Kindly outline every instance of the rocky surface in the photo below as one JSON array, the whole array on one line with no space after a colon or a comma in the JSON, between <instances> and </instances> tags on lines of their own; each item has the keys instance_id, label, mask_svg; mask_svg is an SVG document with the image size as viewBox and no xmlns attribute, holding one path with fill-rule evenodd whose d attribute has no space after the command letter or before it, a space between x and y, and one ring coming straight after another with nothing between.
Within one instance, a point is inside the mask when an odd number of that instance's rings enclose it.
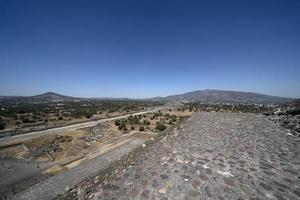
<instances>
[{"instance_id":1,"label":"rocky surface","mask_svg":"<svg viewBox=\"0 0 300 200\"><path fill-rule=\"evenodd\" d=\"M300 137L300 100L298 100L291 103L286 106L279 107L274 109L274 111L272 112L265 113L269 118L271 120L288 129L289 129L290 133L296 136Z\"/></svg>"},{"instance_id":2,"label":"rocky surface","mask_svg":"<svg viewBox=\"0 0 300 200\"><path fill-rule=\"evenodd\" d=\"M125 170L117 174L111 181L103 183L96 183L81 196L81 187L77 188L78 198L93 199L160 199L164 200L187 199L274 199L282 200L287 199L300 199L300 142L299 138L288 134L286 129L272 122L263 115L231 113L198 113L185 122L180 130L156 143L132 165Z\"/></svg>"}]
</instances>

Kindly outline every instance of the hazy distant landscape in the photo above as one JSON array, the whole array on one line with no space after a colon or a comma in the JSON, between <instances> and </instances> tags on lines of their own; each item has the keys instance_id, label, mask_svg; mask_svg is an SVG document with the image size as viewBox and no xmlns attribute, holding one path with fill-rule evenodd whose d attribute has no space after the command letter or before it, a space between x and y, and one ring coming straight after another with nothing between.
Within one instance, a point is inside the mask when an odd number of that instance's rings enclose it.
<instances>
[{"instance_id":1,"label":"hazy distant landscape","mask_svg":"<svg viewBox=\"0 0 300 200\"><path fill-rule=\"evenodd\" d=\"M249 1L233 0L196 1L192 0L71 0L0 0L0 200L300 200L300 0L253 0Z\"/></svg>"},{"instance_id":2,"label":"hazy distant landscape","mask_svg":"<svg viewBox=\"0 0 300 200\"><path fill-rule=\"evenodd\" d=\"M274 103L281 104L290 102L296 99L291 98L279 97L255 93L236 91L212 90L209 89L205 90L199 90L190 92L183 94L179 94L163 97L156 97L144 99L134 99L137 100L141 100L164 101L178 101L193 102L216 103ZM31 103L67 102L74 101L108 100L135 100L129 97L127 98L108 98L110 97L102 98L84 98L72 97L50 92L42 94L33 96L26 96L28 97L20 96L21 97L13 96L0 96L0 103L4 104L15 103Z\"/></svg>"}]
</instances>

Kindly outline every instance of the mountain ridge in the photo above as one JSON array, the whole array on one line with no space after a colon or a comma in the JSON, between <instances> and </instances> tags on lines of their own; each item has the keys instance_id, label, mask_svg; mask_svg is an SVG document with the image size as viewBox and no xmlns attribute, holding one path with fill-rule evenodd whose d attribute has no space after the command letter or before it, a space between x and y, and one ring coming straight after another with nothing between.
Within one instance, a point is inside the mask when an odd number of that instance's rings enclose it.
<instances>
[{"instance_id":1,"label":"mountain ridge","mask_svg":"<svg viewBox=\"0 0 300 200\"><path fill-rule=\"evenodd\" d=\"M170 95L163 97L156 97L143 99L123 98L88 98L67 96L53 92L46 92L41 94L30 96L11 96L13 97L5 96L0 96L0 103L5 101L16 102L38 103L57 102L70 102L88 100L140 100L163 101L173 101L192 102L215 103L261 103L263 104L268 103L272 103L281 104L288 103L297 99L295 98L280 97L251 92L247 92L227 90L206 89L202 90L197 90L181 94Z\"/></svg>"},{"instance_id":2,"label":"mountain ridge","mask_svg":"<svg viewBox=\"0 0 300 200\"><path fill-rule=\"evenodd\" d=\"M261 93L237 91L227 90L205 89L203 90L197 90L181 94L172 95L164 97L161 97L162 100L173 101L182 101L195 102L218 103L287 103L296 99L293 98L281 97L262 94Z\"/></svg>"}]
</instances>

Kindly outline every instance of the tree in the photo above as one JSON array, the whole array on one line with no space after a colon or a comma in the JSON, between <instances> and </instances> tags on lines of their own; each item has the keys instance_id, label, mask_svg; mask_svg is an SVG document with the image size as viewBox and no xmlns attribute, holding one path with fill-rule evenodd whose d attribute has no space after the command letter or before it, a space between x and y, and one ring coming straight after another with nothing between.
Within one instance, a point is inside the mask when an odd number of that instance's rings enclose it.
<instances>
[{"instance_id":1,"label":"tree","mask_svg":"<svg viewBox=\"0 0 300 200\"><path fill-rule=\"evenodd\" d=\"M177 121L177 116L176 115L172 115L172 121L175 122Z\"/></svg>"},{"instance_id":2,"label":"tree","mask_svg":"<svg viewBox=\"0 0 300 200\"><path fill-rule=\"evenodd\" d=\"M150 125L150 121L146 120L143 120L143 125Z\"/></svg>"},{"instance_id":3,"label":"tree","mask_svg":"<svg viewBox=\"0 0 300 200\"><path fill-rule=\"evenodd\" d=\"M125 123L120 123L118 126L119 131L120 130L122 130L126 127Z\"/></svg>"},{"instance_id":4,"label":"tree","mask_svg":"<svg viewBox=\"0 0 300 200\"><path fill-rule=\"evenodd\" d=\"M30 120L27 118L23 118L22 121L24 123L30 123Z\"/></svg>"},{"instance_id":5,"label":"tree","mask_svg":"<svg viewBox=\"0 0 300 200\"><path fill-rule=\"evenodd\" d=\"M115 125L118 126L120 125L120 119L116 119L115 121Z\"/></svg>"},{"instance_id":6,"label":"tree","mask_svg":"<svg viewBox=\"0 0 300 200\"><path fill-rule=\"evenodd\" d=\"M160 131L164 131L167 127L163 124L160 123L156 125L155 129L159 130Z\"/></svg>"},{"instance_id":7,"label":"tree","mask_svg":"<svg viewBox=\"0 0 300 200\"><path fill-rule=\"evenodd\" d=\"M139 131L145 131L145 130L144 126L140 126Z\"/></svg>"},{"instance_id":8,"label":"tree","mask_svg":"<svg viewBox=\"0 0 300 200\"><path fill-rule=\"evenodd\" d=\"M88 112L86 113L85 114L86 119L87 118L91 118L93 115L93 114Z\"/></svg>"}]
</instances>

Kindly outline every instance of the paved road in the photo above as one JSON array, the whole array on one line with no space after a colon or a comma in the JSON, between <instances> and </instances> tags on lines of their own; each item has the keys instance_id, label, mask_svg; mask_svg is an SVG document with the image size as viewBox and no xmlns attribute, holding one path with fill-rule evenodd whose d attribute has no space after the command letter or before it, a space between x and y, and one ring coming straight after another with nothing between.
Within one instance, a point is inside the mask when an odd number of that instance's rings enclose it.
<instances>
[{"instance_id":1,"label":"paved road","mask_svg":"<svg viewBox=\"0 0 300 200\"><path fill-rule=\"evenodd\" d=\"M293 200L300 199L300 141L298 137L288 135L287 130L280 127L264 117L251 114L209 113L199 113L190 118L183 126L181 130L165 138L151 147L147 153L136 161L135 165L128 168L111 181L104 185L94 185L91 192L85 197L96 199L158 199L168 200L185 199L231 199L256 199Z\"/></svg>"},{"instance_id":2,"label":"paved road","mask_svg":"<svg viewBox=\"0 0 300 200\"><path fill-rule=\"evenodd\" d=\"M66 126L62 127L54 128L41 131L36 131L24 134L22 134L10 137L0 138L0 147L16 144L35 138L45 135L49 134L65 132L66 131L74 130L91 126L95 126L96 124L114 120L130 116L131 115L136 115L148 113L157 111L159 109L152 109L154 110L150 110L139 112L132 114L123 115L121 116L104 119L99 120L95 121L80 123Z\"/></svg>"},{"instance_id":3,"label":"paved road","mask_svg":"<svg viewBox=\"0 0 300 200\"><path fill-rule=\"evenodd\" d=\"M113 150L112 150L105 154L94 158L83 163L67 171L52 177L39 184L33 186L18 194L13 197L13 199L24 200L39 200L44 199L42 200L52 199L64 191L67 186L71 188L82 181L96 173L98 171L104 169L109 166L110 163L118 159L132 151L135 148L142 145L145 140L140 138L136 138L132 140Z\"/></svg>"}]
</instances>

